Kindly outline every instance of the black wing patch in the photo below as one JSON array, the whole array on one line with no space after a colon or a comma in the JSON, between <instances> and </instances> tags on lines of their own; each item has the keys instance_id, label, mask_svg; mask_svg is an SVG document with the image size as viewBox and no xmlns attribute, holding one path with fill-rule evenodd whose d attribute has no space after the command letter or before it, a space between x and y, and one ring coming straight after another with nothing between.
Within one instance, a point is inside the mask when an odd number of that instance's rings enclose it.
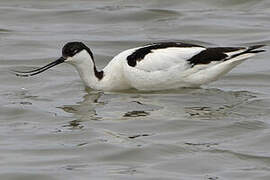
<instances>
[{"instance_id":1,"label":"black wing patch","mask_svg":"<svg viewBox=\"0 0 270 180\"><path fill-rule=\"evenodd\" d=\"M238 47L219 47L215 48L207 48L207 49L202 51L198 54L187 60L192 66L192 67L198 64L208 64L212 62L213 61L223 61L227 60L228 56L228 55L224 53L226 53L240 50L246 48Z\"/></svg>"},{"instance_id":2,"label":"black wing patch","mask_svg":"<svg viewBox=\"0 0 270 180\"><path fill-rule=\"evenodd\" d=\"M198 64L208 64L212 62L213 61L225 61L227 60L246 53L258 53L266 51L264 50L256 50L266 45L252 45L254 46L244 47L218 47L208 48L202 51L191 58L187 60L191 65L193 67ZM172 47L184 47L189 48L196 47L200 47L204 48L203 46L197 45L178 42L165 42L161 43L157 43L137 49L137 50L127 57L128 64L133 67L135 67L137 63L137 61L139 61L143 60L146 55L153 52L152 51L152 50L169 48ZM239 53L237 53L231 56L227 55L226 53L239 51L240 50L246 50Z\"/></svg>"},{"instance_id":3,"label":"black wing patch","mask_svg":"<svg viewBox=\"0 0 270 180\"><path fill-rule=\"evenodd\" d=\"M137 63L137 61L139 61L143 60L146 55L153 52L151 50L162 49L173 47L204 47L202 46L178 42L163 42L161 43L155 43L148 46L143 47L138 49L130 55L127 57L127 61L129 66L135 67Z\"/></svg>"}]
</instances>

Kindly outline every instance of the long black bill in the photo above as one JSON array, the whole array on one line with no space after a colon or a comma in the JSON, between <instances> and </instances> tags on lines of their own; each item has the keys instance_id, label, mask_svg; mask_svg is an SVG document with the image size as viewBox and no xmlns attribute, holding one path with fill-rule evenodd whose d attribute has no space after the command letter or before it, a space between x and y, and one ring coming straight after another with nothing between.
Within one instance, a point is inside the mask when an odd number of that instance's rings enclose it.
<instances>
[{"instance_id":1,"label":"long black bill","mask_svg":"<svg viewBox=\"0 0 270 180\"><path fill-rule=\"evenodd\" d=\"M12 71L15 72L16 76L25 77L33 76L47 70L47 69L52 68L52 67L64 62L65 60L65 58L64 57L60 57L60 58L53 62L48 64L48 65L42 67L34 70L28 71Z\"/></svg>"}]
</instances>

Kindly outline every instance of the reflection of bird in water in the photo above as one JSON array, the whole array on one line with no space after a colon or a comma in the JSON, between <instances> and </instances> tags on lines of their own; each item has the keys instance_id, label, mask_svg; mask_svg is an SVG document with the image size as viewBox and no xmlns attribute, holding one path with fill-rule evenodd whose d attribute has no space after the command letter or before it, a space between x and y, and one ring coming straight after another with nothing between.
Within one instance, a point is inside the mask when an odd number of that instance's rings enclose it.
<instances>
[{"instance_id":1,"label":"reflection of bird in water","mask_svg":"<svg viewBox=\"0 0 270 180\"><path fill-rule=\"evenodd\" d=\"M70 113L75 117L81 121L87 121L92 120L96 121L105 120L112 120L116 121L121 120L126 120L130 118L140 117L144 117L149 116L151 112L162 109L162 107L155 105L147 103L141 102L140 94L139 96L137 93L135 98L131 92L131 94L127 93L126 94L122 93L121 94L117 93L107 93L104 96L103 92L89 91L88 94L83 97L83 101L79 102L74 105L64 105L63 107L59 107L65 111L65 112Z\"/></svg>"},{"instance_id":2,"label":"reflection of bird in water","mask_svg":"<svg viewBox=\"0 0 270 180\"><path fill-rule=\"evenodd\" d=\"M96 108L98 105L103 104L102 102L98 102L98 99L101 97L102 93L103 92L94 92L96 93L91 93L87 94L83 97L83 101L75 105L66 105L62 107L59 108L63 109L63 110L68 113L72 113L76 118L80 119L80 121L89 120L98 120L101 118L97 117Z\"/></svg>"},{"instance_id":3,"label":"reflection of bird in water","mask_svg":"<svg viewBox=\"0 0 270 180\"><path fill-rule=\"evenodd\" d=\"M252 57L256 54L265 51L260 49L264 45L257 45L246 47L214 47L208 48L198 45L176 42L170 42L156 43L126 50L114 57L102 71L98 71L95 65L93 54L89 48L84 44L80 42L70 42L65 45L62 50L62 57L55 61L41 68L30 71L21 72L15 71L17 75L26 77L38 74L58 64L65 62L74 66L77 70L85 86L93 89L107 91L116 91L134 88L140 90L157 90L174 89L184 87L197 87L214 81L248 58Z\"/></svg>"}]
</instances>

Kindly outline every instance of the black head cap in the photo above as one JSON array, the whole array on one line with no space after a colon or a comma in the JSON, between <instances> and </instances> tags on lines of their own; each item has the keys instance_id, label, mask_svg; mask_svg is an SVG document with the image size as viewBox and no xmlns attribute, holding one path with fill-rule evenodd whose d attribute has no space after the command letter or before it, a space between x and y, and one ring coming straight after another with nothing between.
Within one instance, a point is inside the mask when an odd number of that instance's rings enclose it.
<instances>
[{"instance_id":1,"label":"black head cap","mask_svg":"<svg viewBox=\"0 0 270 180\"><path fill-rule=\"evenodd\" d=\"M66 58L68 57L72 57L76 54L82 51L82 50L86 50L90 55L93 60L93 53L91 51L84 43L80 42L67 42L69 43L65 44L62 50L62 56Z\"/></svg>"}]
</instances>

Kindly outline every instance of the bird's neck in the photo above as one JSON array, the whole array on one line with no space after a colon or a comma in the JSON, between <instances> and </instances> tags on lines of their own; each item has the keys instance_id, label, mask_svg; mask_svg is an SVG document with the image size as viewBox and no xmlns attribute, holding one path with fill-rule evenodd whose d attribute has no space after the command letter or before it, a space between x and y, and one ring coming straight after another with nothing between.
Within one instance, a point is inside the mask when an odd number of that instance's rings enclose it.
<instances>
[{"instance_id":1,"label":"bird's neck","mask_svg":"<svg viewBox=\"0 0 270 180\"><path fill-rule=\"evenodd\" d=\"M123 73L123 68L122 64L124 64L119 59L110 61L110 62L102 71L98 71L95 65L95 63L92 57L89 53L81 52L83 53L80 53L73 65L74 65L79 73L80 76L85 85L86 86L96 90L101 90L112 91L119 90L128 89L131 87L127 81Z\"/></svg>"},{"instance_id":2,"label":"bird's neck","mask_svg":"<svg viewBox=\"0 0 270 180\"><path fill-rule=\"evenodd\" d=\"M76 64L75 67L77 70L81 78L85 85L85 86L90 87L90 88L99 90L100 89L99 87L104 75L104 72L102 71L98 71L95 65L94 59L93 61L89 56L89 58Z\"/></svg>"}]
</instances>

